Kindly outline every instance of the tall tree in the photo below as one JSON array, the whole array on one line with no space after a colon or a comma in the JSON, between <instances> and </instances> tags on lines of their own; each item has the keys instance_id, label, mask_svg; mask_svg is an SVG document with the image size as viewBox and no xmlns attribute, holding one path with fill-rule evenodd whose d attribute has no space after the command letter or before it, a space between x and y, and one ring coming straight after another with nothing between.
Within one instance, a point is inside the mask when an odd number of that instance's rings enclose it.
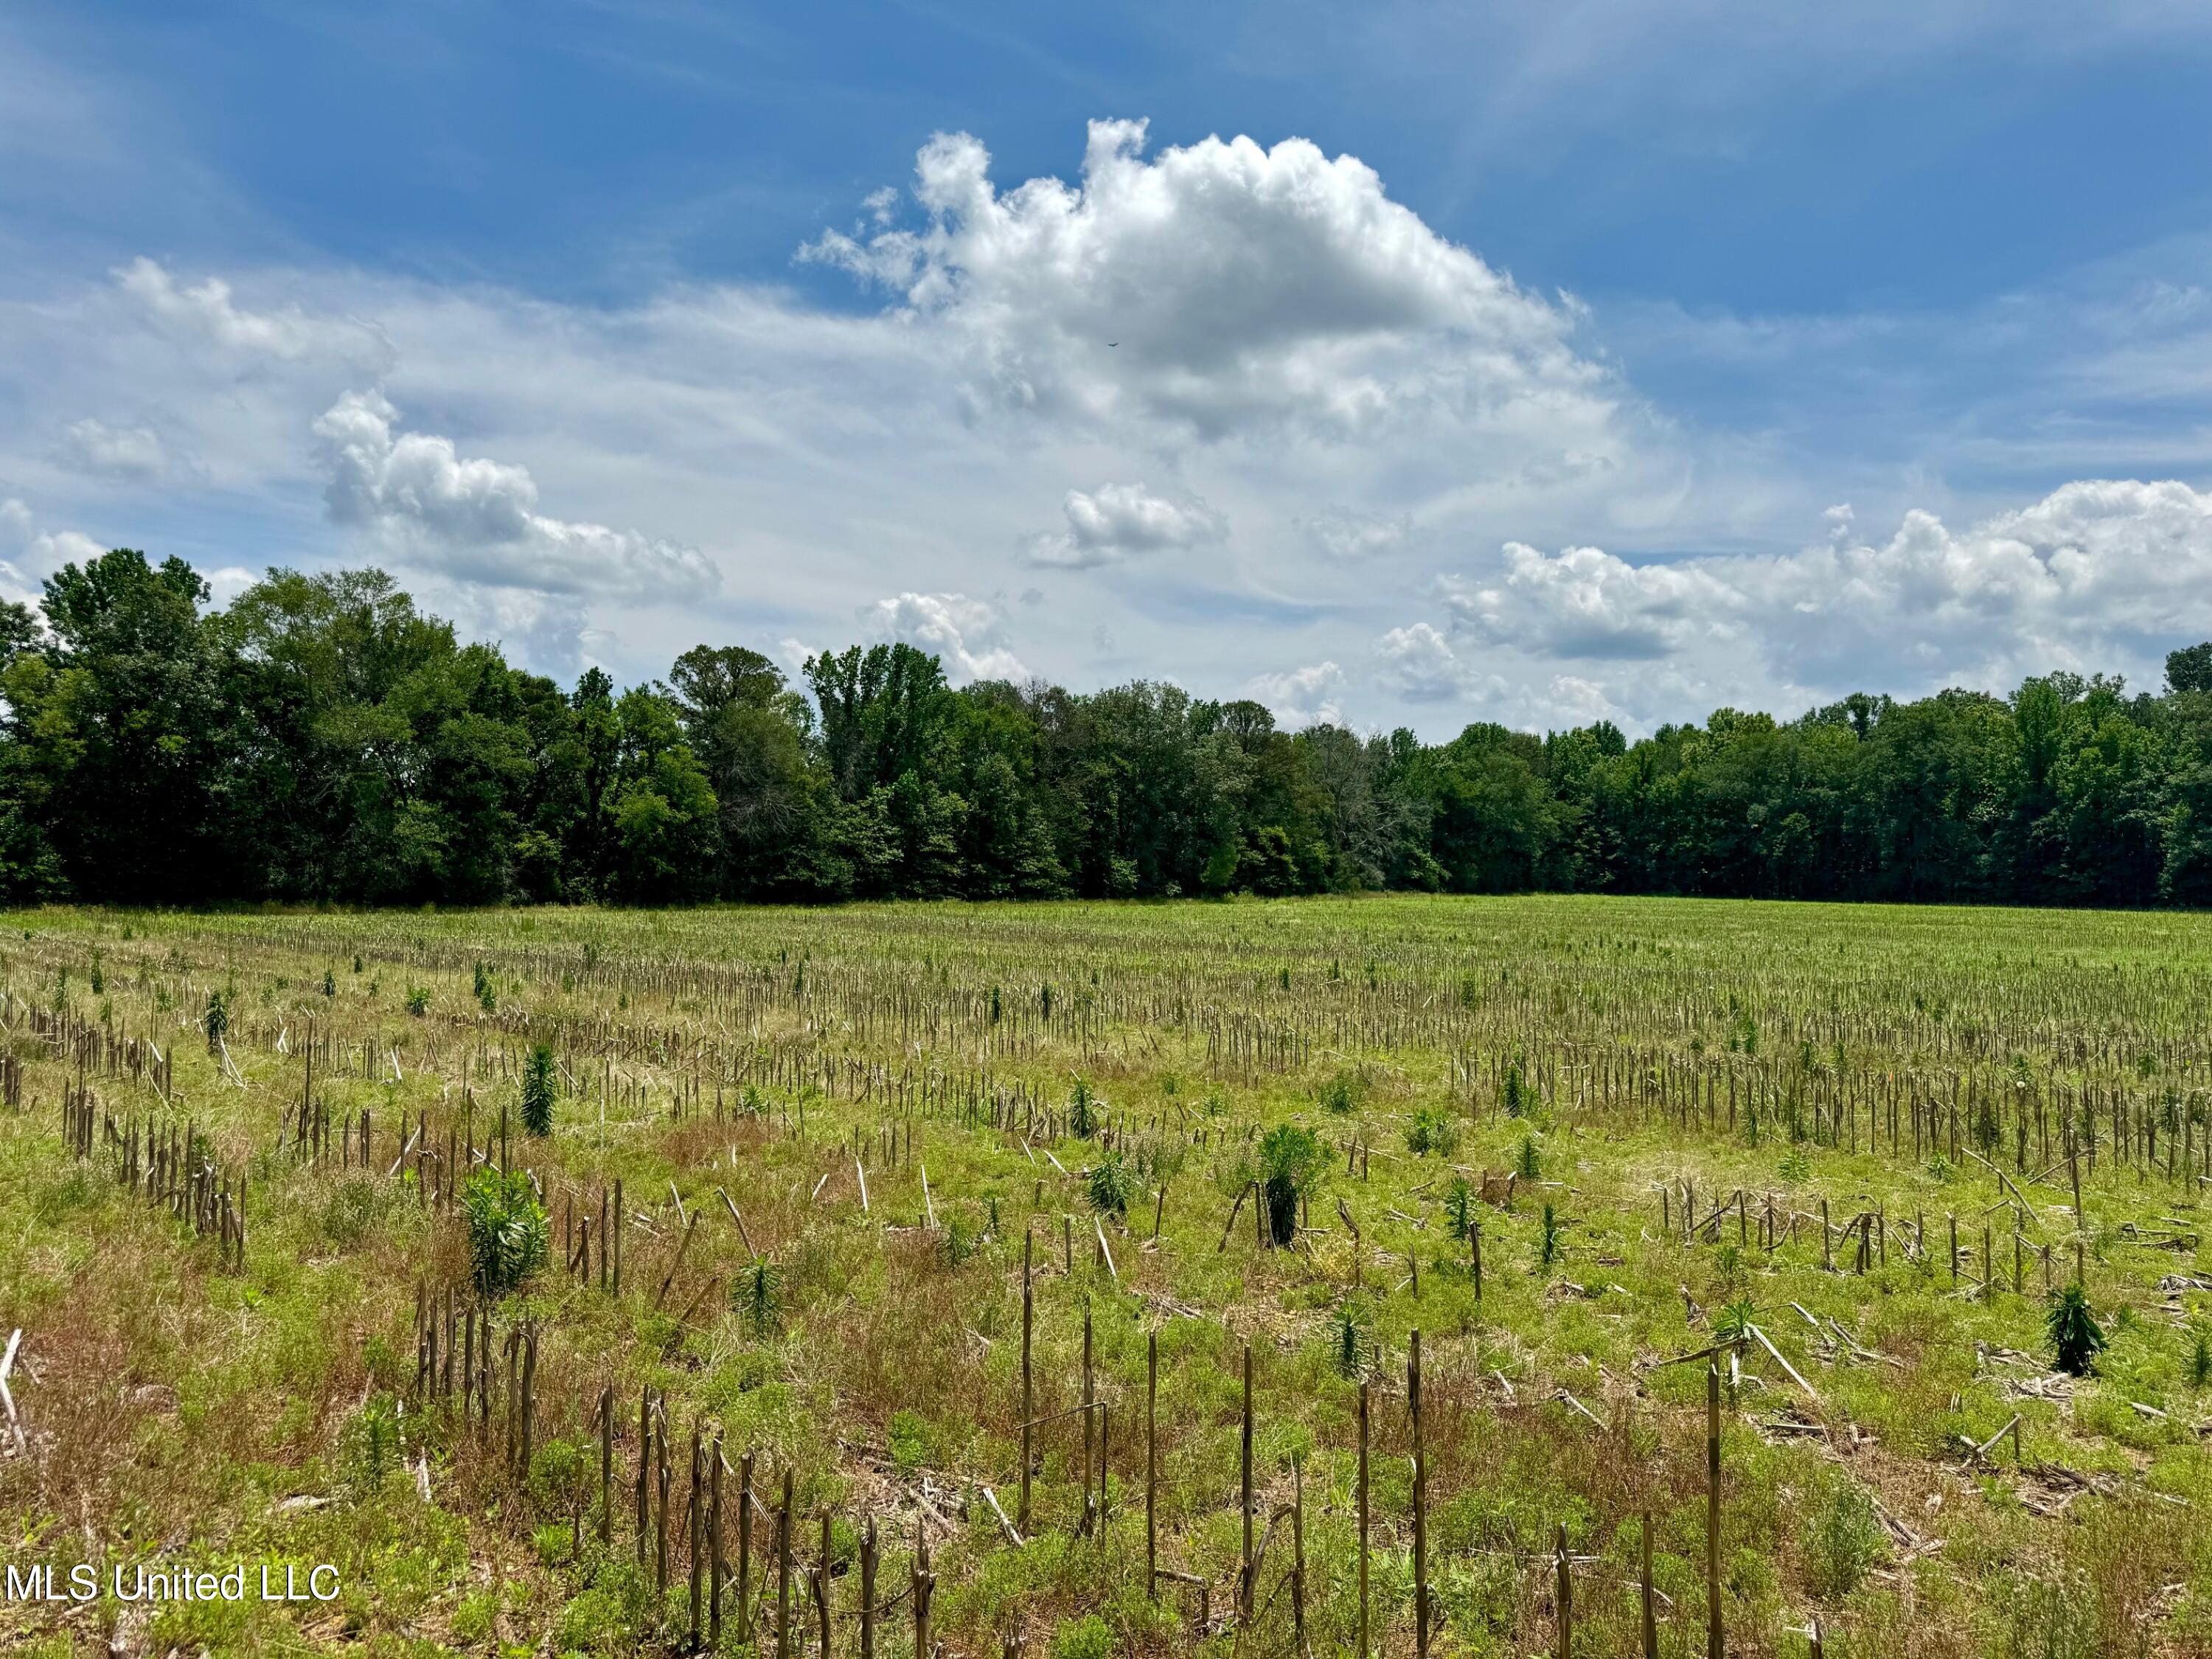
<instances>
[{"instance_id":1,"label":"tall tree","mask_svg":"<svg viewBox=\"0 0 2212 1659\"><path fill-rule=\"evenodd\" d=\"M118 549L81 565L71 563L44 582L42 605L52 639L30 647L17 620L5 683L12 775L25 811L38 817L57 872L74 892L88 898L149 902L199 899L236 890L238 878L225 832L225 752L232 723L223 647L200 611L210 590L184 561L173 557L155 567L137 550Z\"/></svg>"}]
</instances>

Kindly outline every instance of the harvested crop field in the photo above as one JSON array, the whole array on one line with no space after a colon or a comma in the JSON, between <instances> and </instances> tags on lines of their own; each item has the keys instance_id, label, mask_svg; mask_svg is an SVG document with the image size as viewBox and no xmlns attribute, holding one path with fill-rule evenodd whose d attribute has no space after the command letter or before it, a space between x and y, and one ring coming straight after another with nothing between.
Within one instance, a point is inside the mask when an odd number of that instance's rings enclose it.
<instances>
[{"instance_id":1,"label":"harvested crop field","mask_svg":"<svg viewBox=\"0 0 2212 1659\"><path fill-rule=\"evenodd\" d=\"M0 1440L0 1520L12 1569L49 1568L63 1600L0 1600L0 1634L13 1652L678 1653L1000 1656L1668 1653L1911 1655L2172 1655L2212 1650L2212 1307L2198 1198L2212 1166L2212 921L2201 916L1626 899L1389 897L1267 902L395 913L24 911L1 917L6 1059L0 1065L0 1341L14 1342ZM251 1595L131 1601L137 1573L246 1568ZM308 1599L262 1600L263 1568Z\"/></svg>"}]
</instances>

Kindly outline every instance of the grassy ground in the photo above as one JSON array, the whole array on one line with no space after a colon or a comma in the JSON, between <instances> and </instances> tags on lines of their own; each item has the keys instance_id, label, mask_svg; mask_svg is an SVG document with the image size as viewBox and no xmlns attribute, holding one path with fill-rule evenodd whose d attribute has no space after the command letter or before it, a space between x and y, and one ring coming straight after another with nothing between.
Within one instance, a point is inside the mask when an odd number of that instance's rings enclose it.
<instances>
[{"instance_id":1,"label":"grassy ground","mask_svg":"<svg viewBox=\"0 0 2212 1659\"><path fill-rule=\"evenodd\" d=\"M1730 1654L1840 1654L2168 1655L2212 1650L2206 1270L2199 1244L2212 921L2195 917L1617 901L1387 899L1202 905L897 906L818 911L161 915L50 910L0 916L15 1110L0 1109L0 1334L24 1332L10 1380L24 1443L0 1447L0 1534L9 1565L162 1566L339 1568L327 1603L0 1604L0 1638L18 1651L677 1651L689 1641L687 1512L695 1431L725 1454L731 1555L742 1455L767 1505L793 1482L794 1650L820 1647L809 1574L826 1559L833 1649L859 1652L861 1538L878 1528L877 1650L911 1655L915 1540L933 1555L932 1640L950 1655L1212 1652L1353 1651L1358 1638L1358 1420L1370 1402L1370 1647L1416 1649L1408 1350L1420 1332L1430 1650L1441 1655L1554 1652L1559 1540L1571 1559L1577 1653L1635 1653L1646 1527L1661 1652L1706 1651L1707 1361L1660 1362L1720 1348L1719 1612ZM458 1182L483 1159L529 1171L548 1208L552 1260L511 1294L478 1298ZM244 1264L145 1193L148 1126L246 1191ZM418 1378L420 1310L485 1310L499 1346L489 1428ZM671 1523L665 1582L635 1534L640 1391L665 1399ZM1316 1140L1291 1246L1263 1249L1249 1188L1288 1123ZM2109 1343L2090 1377L2054 1370L2045 1294L2077 1276ZM621 1291L562 1265L619 1178L626 1212ZM993 1504L1019 1521L1024 1238L1034 1296L1031 1516L1018 1548ZM1240 1620L1243 1366L1252 1363L1256 1608ZM1158 1336L1157 1561L1176 1577L1146 1587L1146 1347ZM534 1333L530 1462L515 1468L506 1341ZM1103 1520L1085 1522L1085 1354L1105 1434ZM559 1088L550 1137L521 1132L523 1076L542 1043ZM610 1542L600 1544L599 1401L616 1401ZM756 1519L751 1591L773 1632L772 1519ZM91 1091L87 1155L69 1145L63 1103ZM319 1158L293 1129L304 1096L331 1127ZM369 1166L340 1136L369 1114Z\"/></svg>"}]
</instances>

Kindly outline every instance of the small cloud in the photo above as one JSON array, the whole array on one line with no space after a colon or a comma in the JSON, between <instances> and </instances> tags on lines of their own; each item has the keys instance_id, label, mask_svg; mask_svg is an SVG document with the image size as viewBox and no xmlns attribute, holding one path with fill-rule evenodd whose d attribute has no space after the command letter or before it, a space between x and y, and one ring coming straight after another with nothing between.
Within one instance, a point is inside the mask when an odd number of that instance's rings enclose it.
<instances>
[{"instance_id":1,"label":"small cloud","mask_svg":"<svg viewBox=\"0 0 2212 1659\"><path fill-rule=\"evenodd\" d=\"M1195 497L1175 501L1154 494L1141 483L1131 484L1108 483L1091 492L1070 490L1062 502L1066 530L1037 536L1029 544L1024 558L1031 564L1066 568L1094 568L1143 554L1220 542L1227 534L1227 524L1221 515Z\"/></svg>"},{"instance_id":2,"label":"small cloud","mask_svg":"<svg viewBox=\"0 0 2212 1659\"><path fill-rule=\"evenodd\" d=\"M1365 560L1393 550L1405 542L1413 527L1410 514L1387 517L1333 508L1303 522L1302 527L1310 540L1326 556L1344 563Z\"/></svg>"},{"instance_id":3,"label":"small cloud","mask_svg":"<svg viewBox=\"0 0 2212 1659\"><path fill-rule=\"evenodd\" d=\"M0 589L4 589L4 596L22 602L36 603L35 581L70 563L82 564L100 556L105 550L90 537L72 530L43 531L39 528L27 506L18 498L0 499Z\"/></svg>"},{"instance_id":4,"label":"small cloud","mask_svg":"<svg viewBox=\"0 0 2212 1659\"><path fill-rule=\"evenodd\" d=\"M858 615L864 628L878 641L902 642L939 656L956 684L982 679L1026 679L1028 670L1006 645L1004 615L995 605L957 593L920 593L906 592L863 608Z\"/></svg>"},{"instance_id":5,"label":"small cloud","mask_svg":"<svg viewBox=\"0 0 2212 1659\"><path fill-rule=\"evenodd\" d=\"M65 427L59 448L62 461L77 471L116 479L143 481L159 478L171 471L173 462L161 437L150 427L112 428L89 416Z\"/></svg>"},{"instance_id":6,"label":"small cloud","mask_svg":"<svg viewBox=\"0 0 2212 1659\"><path fill-rule=\"evenodd\" d=\"M1377 642L1376 650L1382 666L1379 678L1408 702L1440 702L1457 698L1463 690L1466 671L1446 637L1426 621L1389 630Z\"/></svg>"},{"instance_id":7,"label":"small cloud","mask_svg":"<svg viewBox=\"0 0 2212 1659\"><path fill-rule=\"evenodd\" d=\"M228 283L214 276L195 287L182 287L161 264L143 256L114 273L117 284L157 325L173 333L196 337L234 356L291 361L325 357L380 362L388 355L382 342L365 326L353 320L311 316L295 305L262 312L238 305Z\"/></svg>"},{"instance_id":8,"label":"small cloud","mask_svg":"<svg viewBox=\"0 0 2212 1659\"><path fill-rule=\"evenodd\" d=\"M1333 660L1288 671L1256 676L1246 685L1248 694L1267 706L1281 726L1294 728L1321 723L1340 725L1345 722L1338 699L1346 685L1346 676Z\"/></svg>"}]
</instances>

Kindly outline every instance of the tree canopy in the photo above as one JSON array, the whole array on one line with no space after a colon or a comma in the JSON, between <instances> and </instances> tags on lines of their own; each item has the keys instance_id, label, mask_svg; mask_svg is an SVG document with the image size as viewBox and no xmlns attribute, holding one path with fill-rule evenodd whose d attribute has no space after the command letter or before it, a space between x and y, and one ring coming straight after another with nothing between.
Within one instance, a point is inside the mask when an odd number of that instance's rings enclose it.
<instances>
[{"instance_id":1,"label":"tree canopy","mask_svg":"<svg viewBox=\"0 0 2212 1659\"><path fill-rule=\"evenodd\" d=\"M1083 694L1042 684L948 685L938 659L902 643L855 647L808 659L795 686L769 657L738 646L702 644L678 656L663 682L622 689L595 668L568 687L510 665L496 645L465 643L379 571L272 572L222 609L186 564L119 549L50 577L40 608L0 606L0 890L11 898L156 902L294 900L394 903L1269 895L1391 888L1481 892L1537 890L2130 906L2212 903L2212 642L2173 652L2160 694L2130 693L2118 678L2057 672L2029 678L2007 697L1955 689L1909 702L1867 693L1788 719L1725 708L1631 744L1608 723L1541 735L1475 723L1443 744L1320 724L1286 732L1258 702L1196 699L1174 685L1141 681Z\"/></svg>"}]
</instances>

